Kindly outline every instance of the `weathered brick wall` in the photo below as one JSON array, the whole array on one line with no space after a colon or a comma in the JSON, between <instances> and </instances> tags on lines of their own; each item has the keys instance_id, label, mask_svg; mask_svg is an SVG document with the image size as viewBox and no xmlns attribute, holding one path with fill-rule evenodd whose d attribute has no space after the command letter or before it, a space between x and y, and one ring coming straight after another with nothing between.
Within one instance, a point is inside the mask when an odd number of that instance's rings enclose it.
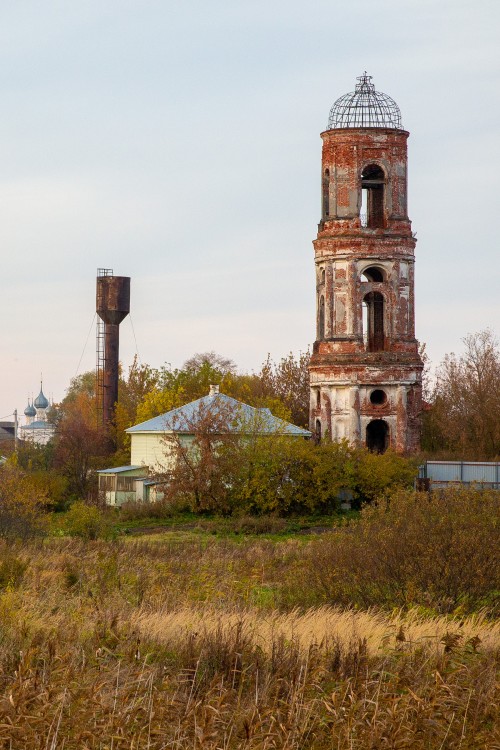
<instances>
[{"instance_id":1,"label":"weathered brick wall","mask_svg":"<svg viewBox=\"0 0 500 750\"><path fill-rule=\"evenodd\" d=\"M311 362L311 429L315 429L319 419L323 435L327 431L335 440L345 437L352 441L366 442L366 427L374 420L382 420L388 425L390 445L398 451L410 452L418 449L420 437L421 385L422 363L418 353L414 322L414 255L415 243L407 213L407 131L381 128L347 128L323 132L322 176L323 214L314 244L318 306L317 335ZM371 163L383 170L383 215L380 226L363 226L361 173ZM381 300L383 332L377 340L377 351L368 351L367 331L363 329L363 300L371 295ZM377 388L385 393L385 403L373 404L369 396ZM362 273L369 268L376 268L381 280L362 280ZM320 304L324 304L324 327L320 332Z\"/></svg>"}]
</instances>

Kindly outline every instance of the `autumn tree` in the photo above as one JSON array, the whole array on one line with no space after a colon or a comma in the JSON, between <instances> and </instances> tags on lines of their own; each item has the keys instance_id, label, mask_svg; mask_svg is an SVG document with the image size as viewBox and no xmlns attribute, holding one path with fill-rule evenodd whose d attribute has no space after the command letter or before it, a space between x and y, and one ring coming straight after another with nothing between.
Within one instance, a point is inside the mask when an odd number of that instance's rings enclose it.
<instances>
[{"instance_id":1,"label":"autumn tree","mask_svg":"<svg viewBox=\"0 0 500 750\"><path fill-rule=\"evenodd\" d=\"M102 466L102 462L107 453L105 437L102 431L98 427L95 394L95 373L93 382L89 372L76 379L72 379L67 395L58 408L60 415L54 438L54 465L68 482L68 493L72 498L85 499L96 482L93 470Z\"/></svg>"},{"instance_id":2,"label":"autumn tree","mask_svg":"<svg viewBox=\"0 0 500 750\"><path fill-rule=\"evenodd\" d=\"M227 514L231 509L231 478L236 467L236 459L240 437L236 423L237 415L232 405L225 402L218 402L207 404L201 403L191 415L183 415L178 423L174 423L174 431L164 435L165 461L165 469L157 474L157 481L161 482L164 501L171 502L174 506L185 505L195 512L215 511Z\"/></svg>"},{"instance_id":3,"label":"autumn tree","mask_svg":"<svg viewBox=\"0 0 500 750\"><path fill-rule=\"evenodd\" d=\"M138 417L138 410L140 406L150 393L154 392L160 377L159 371L144 363L140 363L136 355L125 377L120 371L118 397L118 401L115 407L114 419L111 428L112 435L116 448L112 463L116 465L123 465L128 463L130 459L130 436L124 430L143 420Z\"/></svg>"},{"instance_id":4,"label":"autumn tree","mask_svg":"<svg viewBox=\"0 0 500 750\"><path fill-rule=\"evenodd\" d=\"M0 468L0 537L9 541L20 539L25 540L29 538L43 534L46 530L46 511L50 503L47 493L44 488L27 473L12 461Z\"/></svg>"},{"instance_id":5,"label":"autumn tree","mask_svg":"<svg viewBox=\"0 0 500 750\"><path fill-rule=\"evenodd\" d=\"M221 392L247 404L261 408L268 407L277 417L290 420L291 412L276 393L275 394L268 383L264 383L259 374L242 374L237 372L235 362L214 352L207 352L194 355L185 362L181 368L172 369L166 366L159 369L157 383L145 395L137 410L137 421L142 422L207 395L211 385L219 385Z\"/></svg>"},{"instance_id":6,"label":"autumn tree","mask_svg":"<svg viewBox=\"0 0 500 750\"><path fill-rule=\"evenodd\" d=\"M415 462L389 451L381 455L371 453L365 448L354 446L345 441L338 442L324 441L318 445L311 440L287 434L279 420L270 420L269 412L257 409L252 417L246 416L237 406L218 399L213 401L201 401L193 411L181 410L172 430L164 434L165 469L155 477L162 485L164 509L187 508L197 513L212 512L227 514L238 513L287 515L292 513L329 512L338 509L343 498L350 496L358 506L374 500L397 487L410 488L418 471Z\"/></svg>"},{"instance_id":7,"label":"autumn tree","mask_svg":"<svg viewBox=\"0 0 500 750\"><path fill-rule=\"evenodd\" d=\"M309 420L309 369L310 356L308 352L300 352L297 357L291 352L277 363L272 360L269 354L261 369L259 375L262 385L265 394L277 398L289 409L291 422L298 426L307 427Z\"/></svg>"},{"instance_id":8,"label":"autumn tree","mask_svg":"<svg viewBox=\"0 0 500 750\"><path fill-rule=\"evenodd\" d=\"M444 453L465 459L480 460L491 460L500 457L500 351L498 342L491 330L487 329L478 333L469 335L463 339L465 347L463 354L457 355L453 353L446 356L438 369L431 401L431 409L424 414L424 429L422 445L427 450Z\"/></svg>"}]
</instances>

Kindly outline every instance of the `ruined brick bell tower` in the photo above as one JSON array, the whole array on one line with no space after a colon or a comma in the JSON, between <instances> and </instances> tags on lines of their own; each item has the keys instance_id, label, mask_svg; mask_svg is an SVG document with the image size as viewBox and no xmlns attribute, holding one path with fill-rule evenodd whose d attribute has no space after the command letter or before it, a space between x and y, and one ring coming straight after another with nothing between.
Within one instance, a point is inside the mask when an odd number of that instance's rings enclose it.
<instances>
[{"instance_id":1,"label":"ruined brick bell tower","mask_svg":"<svg viewBox=\"0 0 500 750\"><path fill-rule=\"evenodd\" d=\"M359 76L355 91L340 97L331 108L327 131L322 133L322 216L314 245L315 253L317 300L317 331L310 368L311 403L310 408L311 429L319 437L328 435L335 440L346 438L351 442L358 442L377 452L382 452L389 446L398 451L411 452L419 448L422 369L414 327L414 250L416 242L407 213L407 140L409 133L402 128L399 108L391 98L375 90L370 75Z\"/></svg>"}]
</instances>

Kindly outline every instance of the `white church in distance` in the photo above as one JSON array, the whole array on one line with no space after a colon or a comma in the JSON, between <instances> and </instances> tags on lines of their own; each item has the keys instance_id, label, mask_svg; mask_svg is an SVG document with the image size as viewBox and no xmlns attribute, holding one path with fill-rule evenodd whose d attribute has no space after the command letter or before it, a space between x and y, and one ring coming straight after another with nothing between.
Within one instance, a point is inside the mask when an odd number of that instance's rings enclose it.
<instances>
[{"instance_id":1,"label":"white church in distance","mask_svg":"<svg viewBox=\"0 0 500 750\"><path fill-rule=\"evenodd\" d=\"M55 430L55 425L48 420L49 413L52 407L43 392L43 387L41 382L40 392L36 399L30 404L29 400L24 412L26 423L19 428L19 436L21 440L31 442L40 445L46 445L53 437Z\"/></svg>"}]
</instances>

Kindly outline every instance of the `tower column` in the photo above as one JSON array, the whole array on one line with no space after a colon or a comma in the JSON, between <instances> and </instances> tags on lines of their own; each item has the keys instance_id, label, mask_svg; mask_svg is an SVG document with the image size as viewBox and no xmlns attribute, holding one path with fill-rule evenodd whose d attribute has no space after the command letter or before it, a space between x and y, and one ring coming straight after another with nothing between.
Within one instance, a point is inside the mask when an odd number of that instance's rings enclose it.
<instances>
[{"instance_id":1,"label":"tower column","mask_svg":"<svg viewBox=\"0 0 500 750\"><path fill-rule=\"evenodd\" d=\"M402 128L399 108L389 96L377 91L366 73L358 79L356 90L338 99L332 107L327 130L322 133L322 215L314 244L317 287L317 333L310 365L311 397L311 430L316 431L319 420L322 436L330 434L333 439L345 438L380 452L390 447L403 452L418 450L420 438L421 385L422 362L419 355L414 323L414 251L416 242L407 213L407 141L409 133ZM330 401L330 414L322 402L325 397Z\"/></svg>"}]
</instances>

